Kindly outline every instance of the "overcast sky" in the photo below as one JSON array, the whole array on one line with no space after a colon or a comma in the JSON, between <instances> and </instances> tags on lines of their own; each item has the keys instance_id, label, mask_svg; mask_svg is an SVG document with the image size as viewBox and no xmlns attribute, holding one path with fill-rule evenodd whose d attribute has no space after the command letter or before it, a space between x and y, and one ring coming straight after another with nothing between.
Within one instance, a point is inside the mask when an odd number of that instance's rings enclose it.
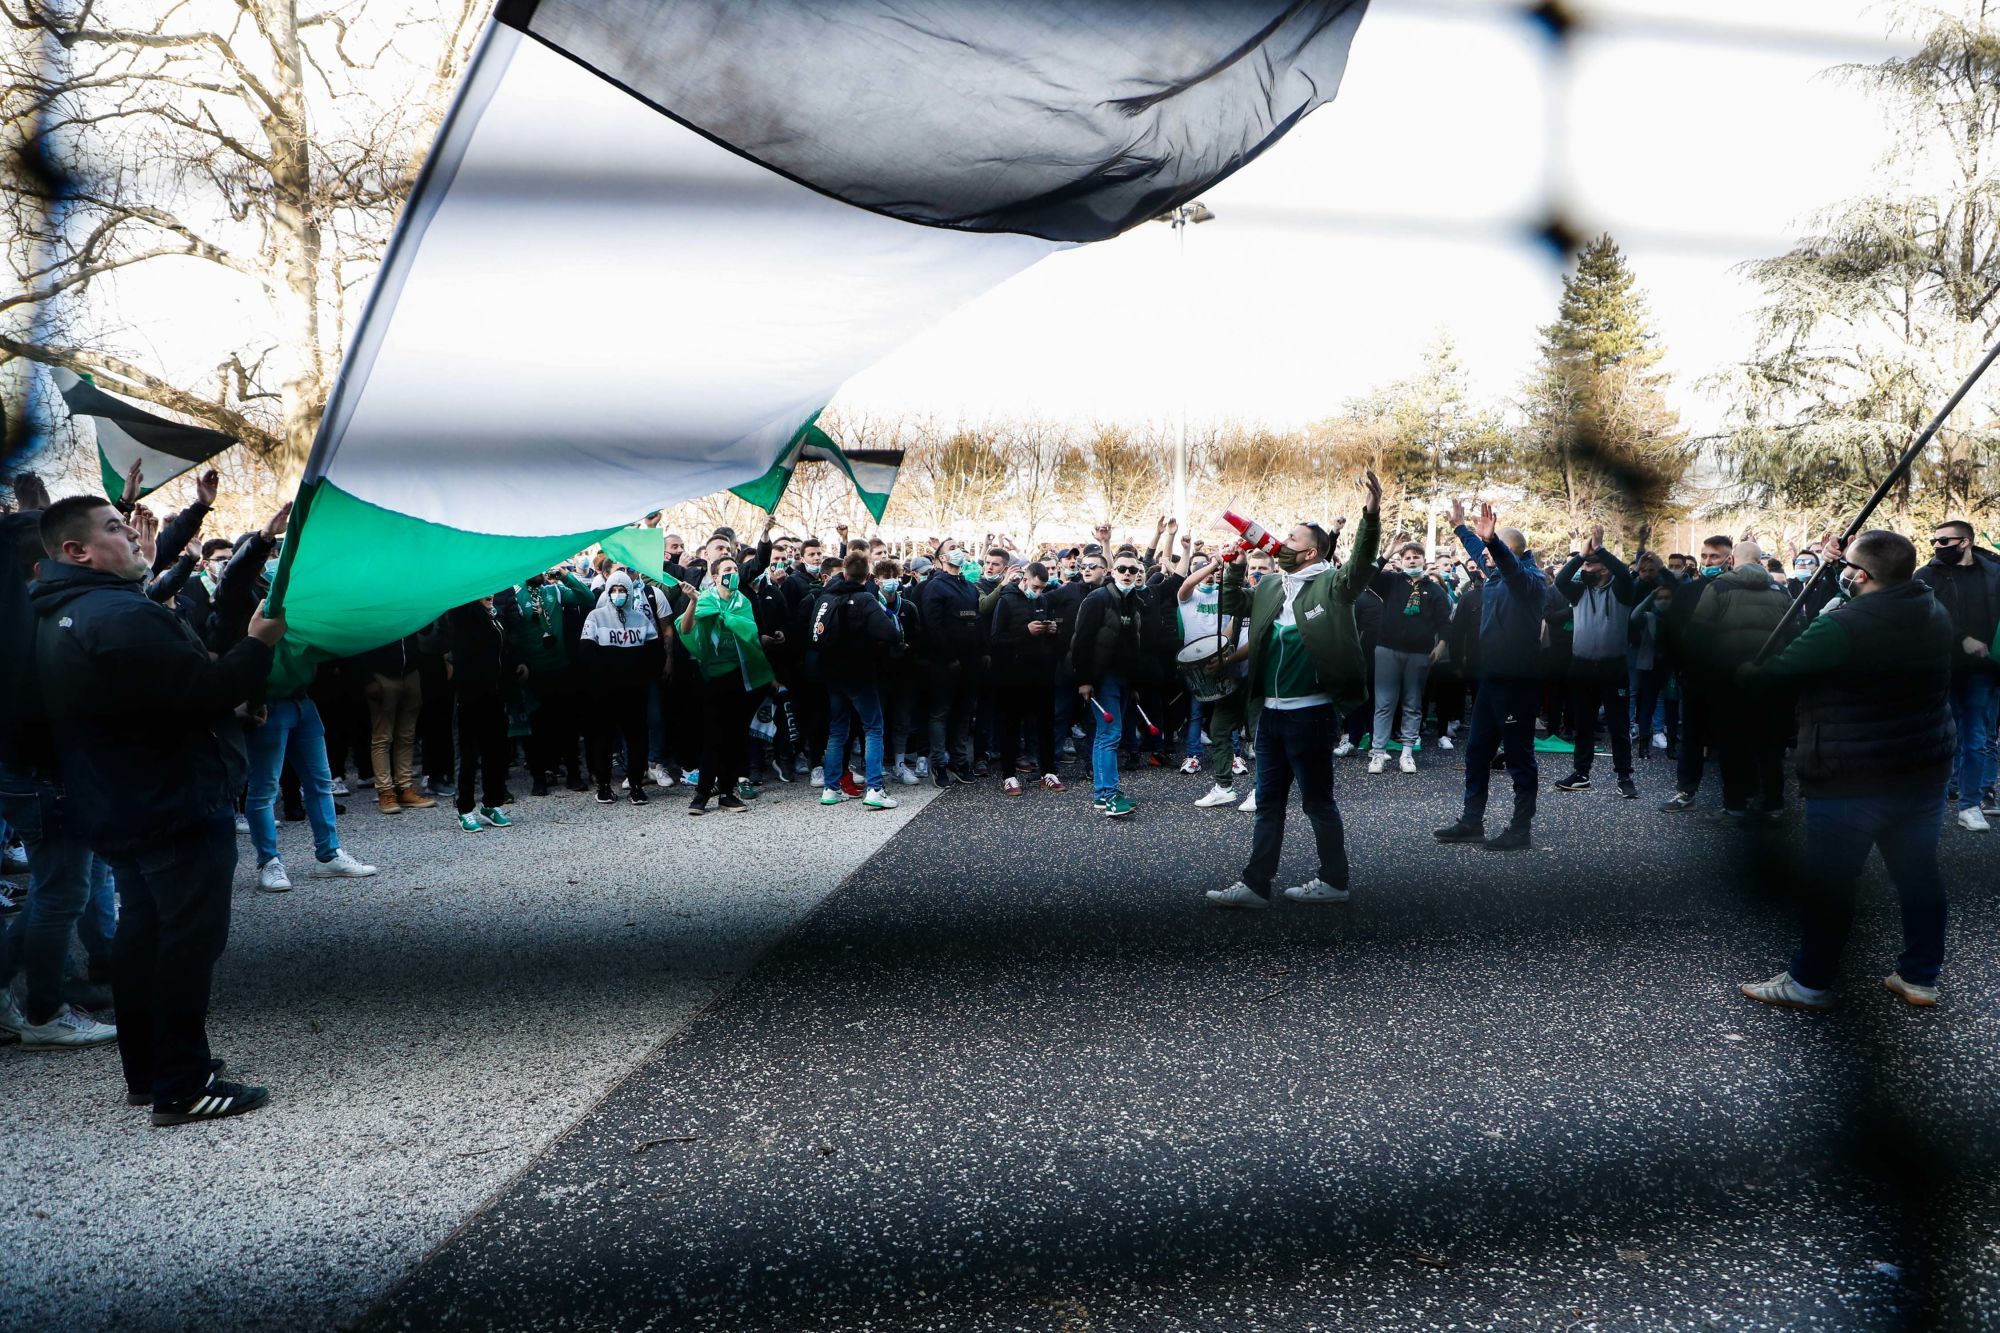
<instances>
[{"instance_id":1,"label":"overcast sky","mask_svg":"<svg viewBox=\"0 0 2000 1333\"><path fill-rule=\"evenodd\" d=\"M1617 0L1590 8L1604 19L1564 48L1507 5L1377 0L1361 26L1338 98L1206 198L1217 217L1180 237L1158 224L1042 262L849 383L838 402L870 410L1130 419L1191 417L1232 417L1285 425L1319 418L1374 385L1407 373L1439 331L1452 335L1480 393L1509 396L1521 385L1559 290L1560 260L1529 238L1553 206L1588 233L1607 228L1624 246L1652 305L1685 421L1700 430L1717 415L1692 382L1747 351L1756 292L1731 270L1745 260L1783 252L1811 211L1864 190L1887 140L1878 111L1822 70L1891 54L1881 9L1841 0Z\"/></svg>"}]
</instances>

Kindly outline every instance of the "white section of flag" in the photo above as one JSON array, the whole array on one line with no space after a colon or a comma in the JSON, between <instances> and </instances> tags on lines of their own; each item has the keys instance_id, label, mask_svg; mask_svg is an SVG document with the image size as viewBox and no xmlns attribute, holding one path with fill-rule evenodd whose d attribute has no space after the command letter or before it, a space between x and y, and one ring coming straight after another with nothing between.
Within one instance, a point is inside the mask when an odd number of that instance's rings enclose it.
<instances>
[{"instance_id":1,"label":"white section of flag","mask_svg":"<svg viewBox=\"0 0 2000 1333\"><path fill-rule=\"evenodd\" d=\"M482 533L544 535L625 523L645 509L744 483L764 474L796 431L850 376L952 310L1061 246L1035 237L955 231L901 222L826 197L727 151L514 29L495 25L470 79L487 87L441 195L406 242L415 249L375 301L361 339L369 344L312 470L356 497L424 521Z\"/></svg>"}]
</instances>

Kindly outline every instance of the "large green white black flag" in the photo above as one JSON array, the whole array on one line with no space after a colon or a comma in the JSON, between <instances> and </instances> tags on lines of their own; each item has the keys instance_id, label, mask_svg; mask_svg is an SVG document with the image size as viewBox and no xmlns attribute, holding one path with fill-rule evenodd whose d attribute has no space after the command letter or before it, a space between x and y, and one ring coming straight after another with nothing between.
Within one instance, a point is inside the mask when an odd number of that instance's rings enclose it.
<instances>
[{"instance_id":1,"label":"large green white black flag","mask_svg":"<svg viewBox=\"0 0 2000 1333\"><path fill-rule=\"evenodd\" d=\"M106 496L115 502L138 499L236 444L234 437L205 428L189 426L148 411L97 388L93 382L63 367L51 371L61 397L72 416L90 418L94 427L102 482ZM124 497L125 480L135 462L141 464L141 496Z\"/></svg>"},{"instance_id":2,"label":"large green white black flag","mask_svg":"<svg viewBox=\"0 0 2000 1333\"><path fill-rule=\"evenodd\" d=\"M656 506L771 476L844 380L952 310L1059 248L1105 239L1190 199L1254 157L1335 92L1366 0L500 0L404 214L337 382L307 469L281 594L296 637L327 650L355 652L580 549ZM371 551L393 554L399 576L368 579L356 569Z\"/></svg>"}]
</instances>

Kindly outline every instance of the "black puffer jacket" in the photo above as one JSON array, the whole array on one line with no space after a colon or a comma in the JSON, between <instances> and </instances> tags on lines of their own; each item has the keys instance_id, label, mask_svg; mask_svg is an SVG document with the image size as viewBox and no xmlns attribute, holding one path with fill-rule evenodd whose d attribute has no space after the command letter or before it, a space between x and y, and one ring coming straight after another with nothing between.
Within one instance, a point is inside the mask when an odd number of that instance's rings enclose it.
<instances>
[{"instance_id":1,"label":"black puffer jacket","mask_svg":"<svg viewBox=\"0 0 2000 1333\"><path fill-rule=\"evenodd\" d=\"M1932 784L1941 790L1951 775L1957 738L1949 706L1951 662L1956 642L1951 616L1921 582L1913 581L1832 605L1819 619L1836 622L1846 634L1847 654L1837 668L1799 677L1799 730L1797 764L1802 796L1830 799L1913 791Z\"/></svg>"},{"instance_id":2,"label":"black puffer jacket","mask_svg":"<svg viewBox=\"0 0 2000 1333\"><path fill-rule=\"evenodd\" d=\"M1142 588L1122 595L1109 582L1093 591L1080 604L1070 651L1070 665L1076 681L1099 684L1112 675L1129 681L1150 682L1164 676L1162 665L1145 650L1149 639L1158 639L1158 632L1149 633L1147 619L1161 614Z\"/></svg>"},{"instance_id":3,"label":"black puffer jacket","mask_svg":"<svg viewBox=\"0 0 2000 1333\"><path fill-rule=\"evenodd\" d=\"M192 822L229 811L242 773L239 738L231 713L261 687L271 667L271 648L245 637L214 659L177 615L145 597L140 584L103 572L48 561L30 593L37 617L35 653L38 673L76 833L99 851L143 844L177 832Z\"/></svg>"}]
</instances>

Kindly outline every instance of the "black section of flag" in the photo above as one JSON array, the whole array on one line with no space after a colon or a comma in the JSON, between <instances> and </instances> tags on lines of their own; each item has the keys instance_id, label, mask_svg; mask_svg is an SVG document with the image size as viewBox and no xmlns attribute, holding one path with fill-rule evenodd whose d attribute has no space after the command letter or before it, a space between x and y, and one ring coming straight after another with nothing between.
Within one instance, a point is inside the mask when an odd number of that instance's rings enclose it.
<instances>
[{"instance_id":1,"label":"black section of flag","mask_svg":"<svg viewBox=\"0 0 2000 1333\"><path fill-rule=\"evenodd\" d=\"M1364 0L696 0L505 0L497 15L717 142L790 178L858 206L923 224L1078 241L1101 240L1186 202L1251 159L1336 91Z\"/></svg>"},{"instance_id":2,"label":"black section of flag","mask_svg":"<svg viewBox=\"0 0 2000 1333\"><path fill-rule=\"evenodd\" d=\"M233 437L209 429L184 425L145 411L97 388L88 381L79 378L60 387L60 393L72 415L107 419L115 422L138 444L146 449L194 464L204 462L237 443Z\"/></svg>"}]
</instances>

